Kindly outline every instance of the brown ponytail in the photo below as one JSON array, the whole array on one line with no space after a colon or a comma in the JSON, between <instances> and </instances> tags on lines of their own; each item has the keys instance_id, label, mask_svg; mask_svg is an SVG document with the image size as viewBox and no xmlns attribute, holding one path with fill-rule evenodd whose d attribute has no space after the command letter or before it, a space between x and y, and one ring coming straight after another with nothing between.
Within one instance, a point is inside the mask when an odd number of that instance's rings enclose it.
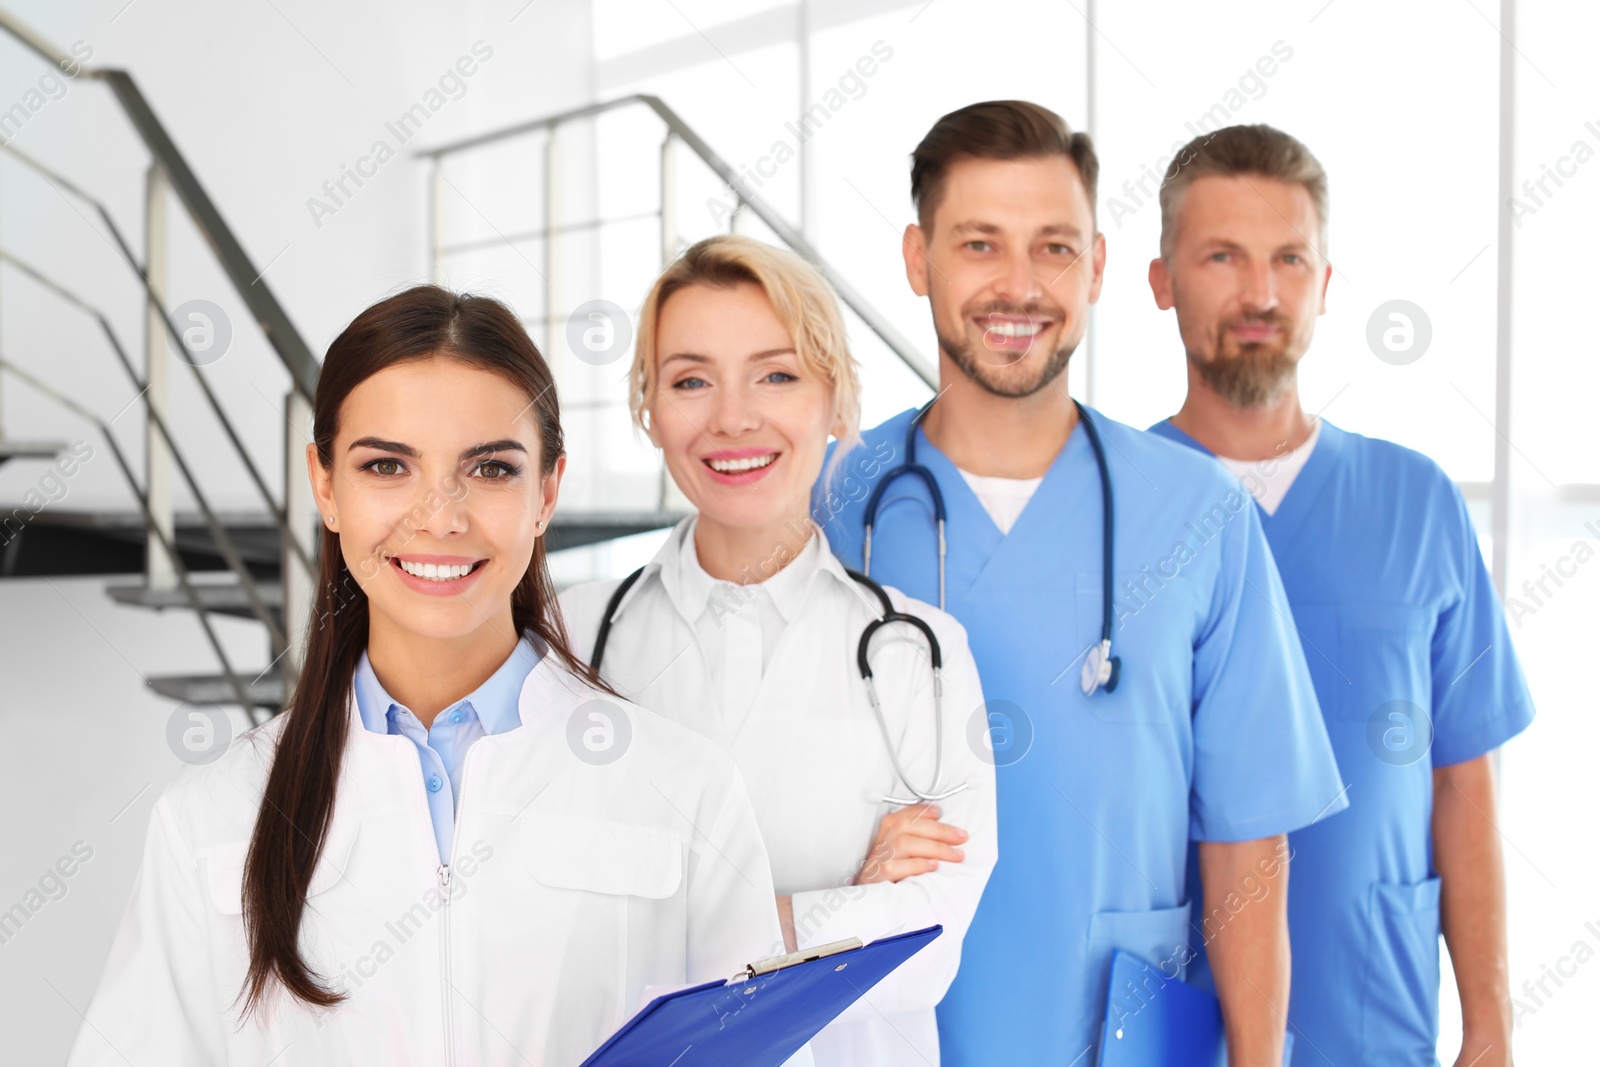
<instances>
[{"instance_id":1,"label":"brown ponytail","mask_svg":"<svg viewBox=\"0 0 1600 1067\"><path fill-rule=\"evenodd\" d=\"M368 640L368 600L344 562L337 532L321 529L319 579L300 674L291 695L249 847L242 884L243 920L251 960L241 993L246 1017L261 1005L274 979L299 1001L328 1008L342 1001L345 994L325 986L299 953L299 928L308 888L333 813L338 776L350 725L348 710L353 673ZM342 403L358 384L379 371L402 362L441 356L501 375L530 398L541 433L542 475L548 475L565 449L551 369L512 312L499 302L423 284L364 310L330 346L320 373L314 407L315 444L321 465L330 467ZM526 573L512 594L512 619L518 633L535 634L566 668L610 691L570 649L546 565L544 540L537 538Z\"/></svg>"}]
</instances>

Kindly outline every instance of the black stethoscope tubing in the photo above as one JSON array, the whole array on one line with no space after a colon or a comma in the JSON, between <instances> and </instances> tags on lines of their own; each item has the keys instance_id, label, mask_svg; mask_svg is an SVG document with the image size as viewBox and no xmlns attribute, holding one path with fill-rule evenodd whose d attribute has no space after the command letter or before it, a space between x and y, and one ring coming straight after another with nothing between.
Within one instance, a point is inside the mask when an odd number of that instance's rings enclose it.
<instances>
[{"instance_id":1,"label":"black stethoscope tubing","mask_svg":"<svg viewBox=\"0 0 1600 1067\"><path fill-rule=\"evenodd\" d=\"M924 620L912 614L896 611L886 591L868 576L846 568L846 574L873 594L883 612L865 627L858 641L856 658L859 672L867 688L868 697L896 775L913 795L909 798L886 795L878 798L881 802L900 805L940 802L970 787L965 781L941 790L943 754L942 669L942 650L931 626ZM921 633L927 643L932 671L935 721L935 758L934 777L927 791L913 785L901 764L878 697L870 659L870 647L873 636L886 625L897 622L909 625ZM647 568L641 567L627 576L612 593L599 626L590 660L591 669L599 675L614 619L624 599Z\"/></svg>"},{"instance_id":2,"label":"black stethoscope tubing","mask_svg":"<svg viewBox=\"0 0 1600 1067\"><path fill-rule=\"evenodd\" d=\"M1088 437L1095 459L1101 488L1103 529L1102 624L1099 644L1088 649L1081 677L1081 687L1087 696L1102 687L1109 693L1115 689L1120 677L1120 657L1111 656L1111 634L1114 611L1113 557L1114 553L1114 502L1112 481L1103 443L1097 426L1085 407L1073 400ZM916 459L916 436L919 425L933 405L936 397L916 413L907 430L905 445L906 462L886 473L873 488L865 509L863 558L865 575L870 575L872 545L875 526L883 496L893 481L905 475L912 475L924 483L930 491L938 538L939 608L945 608L946 512L944 499L932 471Z\"/></svg>"}]
</instances>

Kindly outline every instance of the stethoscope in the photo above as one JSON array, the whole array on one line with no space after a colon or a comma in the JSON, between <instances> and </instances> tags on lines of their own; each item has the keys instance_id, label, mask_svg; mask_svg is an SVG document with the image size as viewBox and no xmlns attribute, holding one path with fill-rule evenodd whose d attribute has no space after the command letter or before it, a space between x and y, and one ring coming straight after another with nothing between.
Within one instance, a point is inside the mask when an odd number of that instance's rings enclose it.
<instances>
[{"instance_id":1,"label":"stethoscope","mask_svg":"<svg viewBox=\"0 0 1600 1067\"><path fill-rule=\"evenodd\" d=\"M856 657L859 671L866 686L869 702L878 724L896 776L912 795L908 798L889 795L877 797L879 802L902 806L943 801L969 788L970 783L964 782L941 789L943 750L942 677L942 649L930 625L917 616L895 610L886 591L866 575L845 569L851 578L872 592L882 609L881 615L867 624L859 638ZM935 764L933 778L926 790L918 789L910 780L899 760L877 692L870 660L871 640L883 627L896 622L909 625L921 633L927 644L931 666L935 719ZM645 571L642 566L626 577L610 597L598 629L589 665L599 675L613 621L623 600Z\"/></svg>"},{"instance_id":2,"label":"stethoscope","mask_svg":"<svg viewBox=\"0 0 1600 1067\"><path fill-rule=\"evenodd\" d=\"M1102 624L1100 642L1088 650L1080 676L1081 689L1086 696L1103 687L1108 692L1114 691L1120 676L1120 657L1112 656L1111 630L1114 615L1113 570L1114 517L1112 483L1101 437L1093 419L1082 405L1073 400L1094 452L1101 487L1103 522ZM934 474L916 459L916 436L919 425L935 402L930 400L912 419L906 433L905 462L889 471L876 483L866 505L863 557L865 575L870 575L874 529L883 495L893 482L904 475L913 475L924 483L930 492L938 542L939 608L945 608L945 578L947 549L945 503Z\"/></svg>"}]
</instances>

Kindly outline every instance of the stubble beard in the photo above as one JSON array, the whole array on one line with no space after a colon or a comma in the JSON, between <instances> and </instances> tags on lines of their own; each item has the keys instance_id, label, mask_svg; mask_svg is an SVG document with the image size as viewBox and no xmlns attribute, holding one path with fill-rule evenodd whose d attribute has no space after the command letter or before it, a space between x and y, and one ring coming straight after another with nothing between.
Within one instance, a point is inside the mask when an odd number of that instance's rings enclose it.
<instances>
[{"instance_id":1,"label":"stubble beard","mask_svg":"<svg viewBox=\"0 0 1600 1067\"><path fill-rule=\"evenodd\" d=\"M1076 340L1057 348L1041 364L1037 373L1031 380L1011 381L993 373L997 369L1008 369L1027 358L1028 353L1002 366L980 358L966 339L952 338L936 326L936 335L940 348L965 375L991 395L1012 399L1020 399L1033 396L1056 381L1066 369L1078 344Z\"/></svg>"}]
</instances>

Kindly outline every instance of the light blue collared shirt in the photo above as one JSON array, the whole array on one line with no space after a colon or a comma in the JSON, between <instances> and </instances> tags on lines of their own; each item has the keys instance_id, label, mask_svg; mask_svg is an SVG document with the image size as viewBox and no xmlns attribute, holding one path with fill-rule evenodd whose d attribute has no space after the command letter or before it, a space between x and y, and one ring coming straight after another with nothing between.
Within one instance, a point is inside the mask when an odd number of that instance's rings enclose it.
<instances>
[{"instance_id":1,"label":"light blue collared shirt","mask_svg":"<svg viewBox=\"0 0 1600 1067\"><path fill-rule=\"evenodd\" d=\"M474 691L440 712L426 731L412 711L394 700L376 677L364 650L352 679L362 724L373 733L405 736L414 744L421 761L421 772L441 862L448 864L452 846L456 811L465 759L469 747L482 736L508 731L520 725L519 698L524 683L541 656L525 635L500 667Z\"/></svg>"}]
</instances>

